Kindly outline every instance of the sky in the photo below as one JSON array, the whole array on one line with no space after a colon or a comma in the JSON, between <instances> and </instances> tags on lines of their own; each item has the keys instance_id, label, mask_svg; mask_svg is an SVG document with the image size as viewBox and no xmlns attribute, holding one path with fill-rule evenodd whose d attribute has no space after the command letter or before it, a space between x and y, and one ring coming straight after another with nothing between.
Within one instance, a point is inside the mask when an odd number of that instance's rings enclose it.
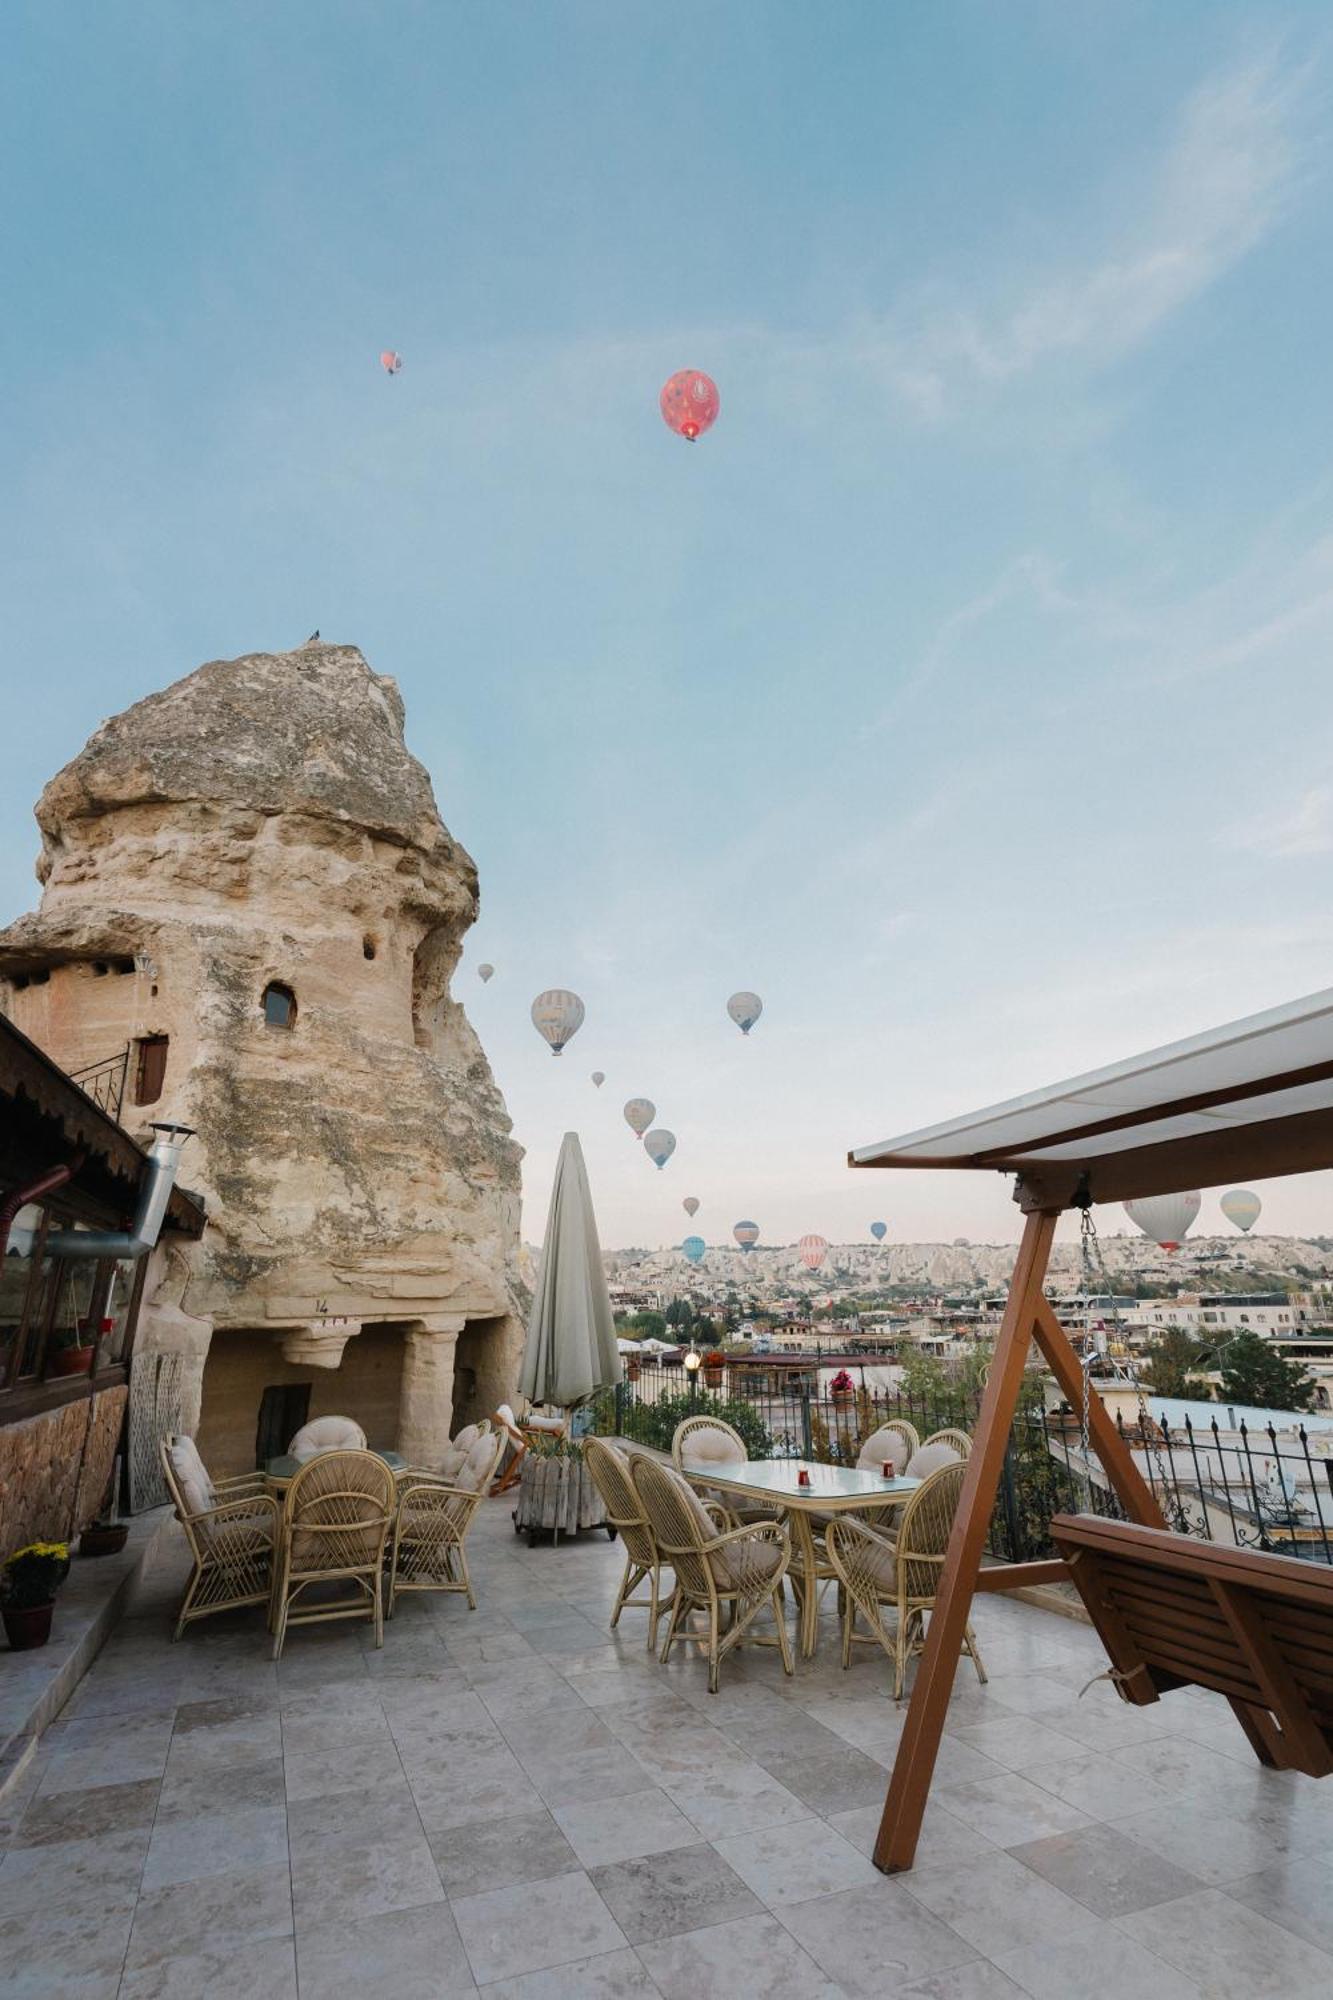
<instances>
[{"instance_id":1,"label":"sky","mask_svg":"<svg viewBox=\"0 0 1333 2000\"><path fill-rule=\"evenodd\" d=\"M298 645L315 626L396 677L446 822L479 863L482 907L456 980L526 1147L524 1234L539 1238L561 1133L581 1132L605 1244L679 1241L690 1193L706 1240L752 1217L767 1241L858 1238L880 1217L894 1238L1012 1238L1020 1220L999 1177L850 1173L846 1151L1333 984L1333 468L1333 221L1328 140L1333 38L1325 9L1252 0L964 0L642 5L639 0L232 0L216 9L108 0L94 9L10 0L0 92L0 191L8 310L0 318L0 594L7 628L0 761L0 920L34 906L35 796L103 718L210 659ZM657 389L679 367L706 368L722 392L718 425L693 448L663 427ZM1264 1226L1310 1233L1333 1229L1330 1175L1263 1184ZM527 1020L533 996L556 985L584 996L587 1024L555 1062ZM619 1117L629 1095L649 1096L679 1147L659 1174ZM744 1040L724 1012L735 988L759 990L765 1016Z\"/></svg>"}]
</instances>

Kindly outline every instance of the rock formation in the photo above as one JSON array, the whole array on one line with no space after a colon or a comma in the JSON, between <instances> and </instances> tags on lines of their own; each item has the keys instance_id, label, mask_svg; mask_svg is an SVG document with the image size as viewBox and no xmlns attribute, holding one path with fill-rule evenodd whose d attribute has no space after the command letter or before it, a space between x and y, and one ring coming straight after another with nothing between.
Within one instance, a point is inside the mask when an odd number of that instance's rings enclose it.
<instances>
[{"instance_id":1,"label":"rock formation","mask_svg":"<svg viewBox=\"0 0 1333 2000\"><path fill-rule=\"evenodd\" d=\"M475 866L442 824L426 770L405 750L403 705L394 681L374 673L356 648L311 642L297 651L212 662L105 723L40 797L42 907L0 935L5 1010L64 1067L76 1071L128 1052L122 1121L139 1136L155 1118L194 1125L182 1176L208 1200L209 1224L184 1276L153 1272L163 1297L146 1305L139 1339L188 1353L187 1426L204 1391L204 1437L227 1425L226 1457L253 1463L255 1404L264 1384L314 1380L317 1407L346 1408L363 1328L380 1327L372 1403L397 1369L397 1437L373 1436L418 1458L444 1439L457 1407L491 1405L512 1379L522 1329L516 1313L520 1152L485 1056L449 984L479 899ZM242 1334L267 1336L257 1355L228 1372L227 1349Z\"/></svg>"}]
</instances>

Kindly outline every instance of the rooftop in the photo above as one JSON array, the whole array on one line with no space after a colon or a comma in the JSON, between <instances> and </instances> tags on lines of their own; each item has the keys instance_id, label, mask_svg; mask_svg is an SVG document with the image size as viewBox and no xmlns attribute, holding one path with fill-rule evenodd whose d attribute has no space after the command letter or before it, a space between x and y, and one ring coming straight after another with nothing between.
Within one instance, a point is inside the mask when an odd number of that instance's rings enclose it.
<instances>
[{"instance_id":1,"label":"rooftop","mask_svg":"<svg viewBox=\"0 0 1333 2000\"><path fill-rule=\"evenodd\" d=\"M529 1550L500 1499L483 1507L471 1545L480 1609L432 1596L402 1603L377 1654L365 1627L328 1625L295 1633L275 1667L258 1613L217 1618L169 1642L181 1572L166 1561L10 1794L0 1897L5 1959L44 2000L199 2000L339 2000L379 1991L401 2000L447 2000L479 1990L497 2000L806 1999L893 1994L895 2000L1142 2000L1322 1999L1333 1979L1326 1915L1333 1878L1333 1786L1260 1769L1222 1701L1183 1691L1144 1711L1125 1707L1102 1679L1105 1658L1090 1628L1012 1600L978 1599L974 1616L990 1679L982 1688L963 1662L914 1872L882 1877L867 1859L904 1713L886 1696L883 1660L840 1667L830 1604L819 1655L785 1682L773 1652L750 1645L728 1663L716 1698L693 1654L659 1667L646 1652L641 1614L607 1630L622 1554L599 1533Z\"/></svg>"}]
</instances>

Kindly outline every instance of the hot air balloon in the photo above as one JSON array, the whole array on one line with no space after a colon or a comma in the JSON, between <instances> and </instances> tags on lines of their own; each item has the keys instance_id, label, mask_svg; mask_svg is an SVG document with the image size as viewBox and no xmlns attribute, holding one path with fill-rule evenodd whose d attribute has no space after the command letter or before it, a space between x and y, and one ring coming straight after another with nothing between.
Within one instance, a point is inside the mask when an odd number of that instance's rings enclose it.
<instances>
[{"instance_id":1,"label":"hot air balloon","mask_svg":"<svg viewBox=\"0 0 1333 2000\"><path fill-rule=\"evenodd\" d=\"M1220 1204L1224 1216L1241 1231L1248 1233L1260 1215L1262 1206L1260 1198L1249 1190L1237 1189L1223 1195Z\"/></svg>"},{"instance_id":2,"label":"hot air balloon","mask_svg":"<svg viewBox=\"0 0 1333 2000\"><path fill-rule=\"evenodd\" d=\"M641 1139L656 1115L656 1107L651 1101L641 1098L632 1098L623 1106L623 1116L637 1138Z\"/></svg>"},{"instance_id":3,"label":"hot air balloon","mask_svg":"<svg viewBox=\"0 0 1333 2000\"><path fill-rule=\"evenodd\" d=\"M702 1261L706 1251L706 1243L700 1236L690 1236L684 1240L681 1246L683 1253L691 1264L697 1264Z\"/></svg>"},{"instance_id":4,"label":"hot air balloon","mask_svg":"<svg viewBox=\"0 0 1333 2000\"><path fill-rule=\"evenodd\" d=\"M605 1073L599 1070L591 1073L591 1079L595 1087L600 1089L605 1080Z\"/></svg>"},{"instance_id":5,"label":"hot air balloon","mask_svg":"<svg viewBox=\"0 0 1333 2000\"><path fill-rule=\"evenodd\" d=\"M731 996L727 1003L727 1011L731 1019L740 1027L743 1034L747 1035L762 1013L764 1004L758 994L747 991L739 991Z\"/></svg>"},{"instance_id":6,"label":"hot air balloon","mask_svg":"<svg viewBox=\"0 0 1333 2000\"><path fill-rule=\"evenodd\" d=\"M385 372L391 376L401 372L403 364L401 355L391 350L385 350L380 353L380 363Z\"/></svg>"},{"instance_id":7,"label":"hot air balloon","mask_svg":"<svg viewBox=\"0 0 1333 2000\"><path fill-rule=\"evenodd\" d=\"M799 1241L798 1247L803 1264L812 1271L818 1270L824 1261L829 1246L827 1240L817 1234L805 1234Z\"/></svg>"},{"instance_id":8,"label":"hot air balloon","mask_svg":"<svg viewBox=\"0 0 1333 2000\"><path fill-rule=\"evenodd\" d=\"M887 1224L882 1221L874 1221L869 1226L870 1235L878 1242L882 1242L887 1233Z\"/></svg>"},{"instance_id":9,"label":"hot air balloon","mask_svg":"<svg viewBox=\"0 0 1333 2000\"><path fill-rule=\"evenodd\" d=\"M688 369L676 372L666 383L659 394L662 417L670 429L688 441L693 442L713 425L720 411L720 397L716 386L708 376L697 370Z\"/></svg>"},{"instance_id":10,"label":"hot air balloon","mask_svg":"<svg viewBox=\"0 0 1333 2000\"><path fill-rule=\"evenodd\" d=\"M662 1169L675 1151L677 1142L674 1134L664 1128L657 1128L647 1132L643 1140L645 1150L658 1168Z\"/></svg>"},{"instance_id":11,"label":"hot air balloon","mask_svg":"<svg viewBox=\"0 0 1333 2000\"><path fill-rule=\"evenodd\" d=\"M1126 1201L1123 1205L1128 1216L1144 1233L1169 1252L1177 1250L1199 1212L1202 1198L1198 1190Z\"/></svg>"},{"instance_id":12,"label":"hot air balloon","mask_svg":"<svg viewBox=\"0 0 1333 2000\"><path fill-rule=\"evenodd\" d=\"M687 1196L682 1200L682 1206L687 1214L692 1218L700 1206L699 1197Z\"/></svg>"},{"instance_id":13,"label":"hot air balloon","mask_svg":"<svg viewBox=\"0 0 1333 2000\"><path fill-rule=\"evenodd\" d=\"M482 963L477 968L478 976L484 983L488 983L493 976L495 968L491 963Z\"/></svg>"},{"instance_id":14,"label":"hot air balloon","mask_svg":"<svg viewBox=\"0 0 1333 2000\"><path fill-rule=\"evenodd\" d=\"M743 1250L751 1249L757 1242L759 1235L759 1226L751 1220L741 1220L733 1227L733 1236Z\"/></svg>"},{"instance_id":15,"label":"hot air balloon","mask_svg":"<svg viewBox=\"0 0 1333 2000\"><path fill-rule=\"evenodd\" d=\"M533 1025L551 1047L553 1054L557 1056L583 1023L585 1016L585 1005L577 994L563 989L553 989L542 993L533 1001L530 1012Z\"/></svg>"}]
</instances>

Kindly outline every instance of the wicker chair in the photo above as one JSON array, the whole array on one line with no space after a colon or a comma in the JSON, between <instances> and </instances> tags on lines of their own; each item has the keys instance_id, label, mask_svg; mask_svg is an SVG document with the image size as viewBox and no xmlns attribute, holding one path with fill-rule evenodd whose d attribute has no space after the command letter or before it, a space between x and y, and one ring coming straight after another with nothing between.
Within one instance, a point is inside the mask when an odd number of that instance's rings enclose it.
<instances>
[{"instance_id":1,"label":"wicker chair","mask_svg":"<svg viewBox=\"0 0 1333 2000\"><path fill-rule=\"evenodd\" d=\"M383 1645L382 1578L385 1546L397 1503L393 1474L380 1457L369 1451L323 1452L300 1469L288 1487L274 1599L274 1659L280 1658L289 1626L365 1616L373 1621L376 1647ZM342 1583L351 1587L333 1598L306 1596L313 1589Z\"/></svg>"},{"instance_id":2,"label":"wicker chair","mask_svg":"<svg viewBox=\"0 0 1333 2000\"><path fill-rule=\"evenodd\" d=\"M625 1567L609 1625L614 1629L625 1606L648 1610L648 1646L655 1649L660 1615L670 1606L671 1598L661 1598L661 1559L642 1500L634 1485L629 1458L616 1447L599 1438L589 1437L584 1444L585 1463L606 1507L606 1525L618 1532L625 1551ZM647 1579L650 1587L648 1600L632 1594Z\"/></svg>"},{"instance_id":3,"label":"wicker chair","mask_svg":"<svg viewBox=\"0 0 1333 2000\"><path fill-rule=\"evenodd\" d=\"M664 1664L677 1640L699 1642L708 1660L708 1692L716 1694L721 1660L742 1641L761 1609L772 1609L785 1673L794 1672L785 1621L782 1588L792 1556L786 1527L772 1522L721 1530L716 1515L699 1499L679 1471L642 1456L632 1462L632 1479L660 1557L675 1570L676 1582L661 1659ZM692 1630L685 1621L694 1609L706 1614L706 1631Z\"/></svg>"},{"instance_id":4,"label":"wicker chair","mask_svg":"<svg viewBox=\"0 0 1333 2000\"><path fill-rule=\"evenodd\" d=\"M406 1484L424 1481L454 1483L462 1470L471 1451L481 1438L492 1434L492 1421L488 1418L482 1418L477 1422L463 1427L441 1451L439 1463L433 1466L406 1466L395 1473L400 1493Z\"/></svg>"},{"instance_id":5,"label":"wicker chair","mask_svg":"<svg viewBox=\"0 0 1333 2000\"><path fill-rule=\"evenodd\" d=\"M280 1514L278 1501L264 1488L263 1475L258 1472L219 1481L211 1480L191 1438L169 1434L160 1441L160 1454L166 1486L195 1564L182 1602L173 1638L179 1641L188 1622L226 1610L270 1602Z\"/></svg>"},{"instance_id":6,"label":"wicker chair","mask_svg":"<svg viewBox=\"0 0 1333 2000\"><path fill-rule=\"evenodd\" d=\"M394 1521L386 1616L392 1617L397 1596L404 1591L462 1592L471 1610L477 1608L464 1546L467 1533L492 1480L504 1440L489 1429L476 1437L452 1478L411 1476L407 1484L401 1483Z\"/></svg>"},{"instance_id":7,"label":"wicker chair","mask_svg":"<svg viewBox=\"0 0 1333 2000\"><path fill-rule=\"evenodd\" d=\"M972 1447L972 1439L966 1431L956 1428L944 1428L933 1433L921 1442L921 1449L937 1444L949 1445L964 1461L969 1457Z\"/></svg>"},{"instance_id":8,"label":"wicker chair","mask_svg":"<svg viewBox=\"0 0 1333 2000\"><path fill-rule=\"evenodd\" d=\"M672 1439L672 1460L678 1471L693 1473L706 1472L713 1467L744 1466L748 1461L748 1450L739 1432L717 1416L704 1414L684 1419L677 1426ZM708 1496L725 1509L735 1524L782 1521L782 1508L751 1499L739 1500L723 1492L715 1491Z\"/></svg>"},{"instance_id":9,"label":"wicker chair","mask_svg":"<svg viewBox=\"0 0 1333 2000\"><path fill-rule=\"evenodd\" d=\"M828 1525L825 1538L829 1559L843 1589L843 1668L850 1666L854 1641L865 1636L877 1640L894 1664L894 1699L901 1700L908 1660L923 1646L926 1614L932 1609L966 1469L960 1459L933 1472L905 1504L896 1539L892 1542L866 1521L846 1514ZM983 1684L986 1676L971 1623L967 1624L962 1648L970 1655ZM892 1606L896 1613L892 1630L885 1627L880 1607ZM866 1635L856 1631L858 1615L870 1629Z\"/></svg>"},{"instance_id":10,"label":"wicker chair","mask_svg":"<svg viewBox=\"0 0 1333 2000\"><path fill-rule=\"evenodd\" d=\"M919 1434L911 1423L905 1420L889 1420L879 1427L861 1444L857 1459L857 1469L880 1470L885 1459L891 1460L897 1473L902 1473L920 1444Z\"/></svg>"}]
</instances>

